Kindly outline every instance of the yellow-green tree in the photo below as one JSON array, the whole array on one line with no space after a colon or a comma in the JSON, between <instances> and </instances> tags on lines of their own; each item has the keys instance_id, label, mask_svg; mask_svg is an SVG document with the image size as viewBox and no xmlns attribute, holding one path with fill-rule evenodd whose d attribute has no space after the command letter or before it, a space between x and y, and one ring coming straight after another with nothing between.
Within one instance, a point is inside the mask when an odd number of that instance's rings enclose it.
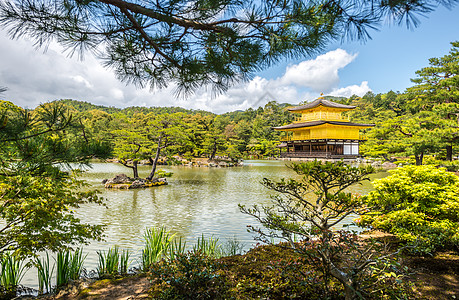
<instances>
[{"instance_id":1,"label":"yellow-green tree","mask_svg":"<svg viewBox=\"0 0 459 300\"><path fill-rule=\"evenodd\" d=\"M57 102L44 104L32 111L26 110L5 101L0 101L0 216L2 220L0 228L0 252L13 251L27 256L46 249L56 250L86 243L90 239L101 239L103 227L96 225L84 224L75 216L74 209L85 203L101 203L95 192L82 192L83 183L77 180L71 169L71 162L84 163L93 156L94 145L88 144L79 131L74 131L72 125L74 121L63 104Z\"/></svg>"}]
</instances>

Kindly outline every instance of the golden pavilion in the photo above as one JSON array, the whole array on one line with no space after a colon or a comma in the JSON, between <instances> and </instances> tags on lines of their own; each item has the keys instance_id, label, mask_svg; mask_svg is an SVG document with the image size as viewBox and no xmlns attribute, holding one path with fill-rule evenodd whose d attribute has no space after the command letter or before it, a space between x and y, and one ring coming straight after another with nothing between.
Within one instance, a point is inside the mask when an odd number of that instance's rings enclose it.
<instances>
[{"instance_id":1,"label":"golden pavilion","mask_svg":"<svg viewBox=\"0 0 459 300\"><path fill-rule=\"evenodd\" d=\"M356 158L359 154L359 144L365 140L363 136L361 136L358 130L374 126L374 124L362 124L350 122L348 118L341 113L354 109L356 106L345 105L328 100L321 97L311 102L301 106L289 108L289 111L298 115L294 123L287 125L273 128L276 130L283 131L287 134L282 138L282 142L279 146L288 149L280 155L283 157L326 158Z\"/></svg>"}]
</instances>

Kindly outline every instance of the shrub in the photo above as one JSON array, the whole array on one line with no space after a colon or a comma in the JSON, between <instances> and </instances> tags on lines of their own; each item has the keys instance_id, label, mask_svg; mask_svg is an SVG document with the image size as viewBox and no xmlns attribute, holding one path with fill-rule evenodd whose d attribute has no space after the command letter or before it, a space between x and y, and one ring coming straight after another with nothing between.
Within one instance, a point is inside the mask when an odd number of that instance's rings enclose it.
<instances>
[{"instance_id":1,"label":"shrub","mask_svg":"<svg viewBox=\"0 0 459 300\"><path fill-rule=\"evenodd\" d=\"M432 253L439 249L455 248L459 250L459 177L452 173L448 173L445 169L432 166L406 166L389 172L393 173L388 177L374 181L375 191L371 192L364 198L374 213L361 217L360 223L395 235L408 245L412 246L411 251L415 253Z\"/></svg>"},{"instance_id":2,"label":"shrub","mask_svg":"<svg viewBox=\"0 0 459 300\"><path fill-rule=\"evenodd\" d=\"M336 229L344 225L342 221L354 214L366 213L366 209L361 196L346 192L347 188L364 180L369 180L368 175L374 172L374 168L370 166L353 167L342 162L330 162L313 161L305 163L293 164L289 166L302 178L285 180L275 182L265 178L263 184L268 188L279 193L271 197L273 205L249 208L240 207L241 211L254 217L259 221L262 227L248 226L250 231L256 234L255 239L268 244L274 244L276 240L285 241L284 247L289 247L303 256L321 276L327 292L330 296L335 293L337 283L344 292L346 300L354 299L368 293L373 289L373 285L367 283L370 277L373 282L378 279L381 274L373 273L373 269L383 257L392 254L379 252L374 242L369 246L363 245L355 233Z\"/></svg>"},{"instance_id":3,"label":"shrub","mask_svg":"<svg viewBox=\"0 0 459 300\"><path fill-rule=\"evenodd\" d=\"M193 251L183 254L176 254L175 259L171 261L163 260L151 266L153 288L150 294L156 299L227 299L227 294L228 290L224 278L218 271L220 267L218 262L204 254L198 251Z\"/></svg>"}]
</instances>

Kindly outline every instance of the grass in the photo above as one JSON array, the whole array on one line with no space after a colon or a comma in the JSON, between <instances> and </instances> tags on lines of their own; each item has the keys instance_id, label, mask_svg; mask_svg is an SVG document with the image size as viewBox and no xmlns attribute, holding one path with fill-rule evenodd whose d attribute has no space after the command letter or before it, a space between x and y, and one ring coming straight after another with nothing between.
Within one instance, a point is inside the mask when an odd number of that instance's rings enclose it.
<instances>
[{"instance_id":1,"label":"grass","mask_svg":"<svg viewBox=\"0 0 459 300\"><path fill-rule=\"evenodd\" d=\"M243 253L243 248L244 250L245 245L242 243L234 236L233 238L227 240L225 244L224 243L222 252L224 253L224 256L230 256L239 255Z\"/></svg>"},{"instance_id":2,"label":"grass","mask_svg":"<svg viewBox=\"0 0 459 300\"><path fill-rule=\"evenodd\" d=\"M186 241L183 241L181 236L180 238L173 239L171 243L169 244L169 248L167 252L167 258L170 262L171 261L175 259L177 254L182 254L185 252L186 248Z\"/></svg>"},{"instance_id":3,"label":"grass","mask_svg":"<svg viewBox=\"0 0 459 300\"><path fill-rule=\"evenodd\" d=\"M15 295L17 288L25 273L26 269L23 263L23 260L19 259L14 255L8 252L5 252L0 260L1 266L0 283L7 294Z\"/></svg>"},{"instance_id":4,"label":"grass","mask_svg":"<svg viewBox=\"0 0 459 300\"><path fill-rule=\"evenodd\" d=\"M83 256L82 249L78 249L73 253L71 253L70 250L65 250L57 252L56 262L57 266L56 275L56 284L58 287L66 284L70 282L70 280L75 280L79 279L83 270L83 264L86 257L87 256Z\"/></svg>"},{"instance_id":5,"label":"grass","mask_svg":"<svg viewBox=\"0 0 459 300\"><path fill-rule=\"evenodd\" d=\"M210 257L214 258L218 258L224 255L220 244L218 244L218 238L215 238L212 236L208 239L205 238L203 233L200 238L198 238L197 242L198 243L193 246L193 251L196 252L200 252Z\"/></svg>"},{"instance_id":6,"label":"grass","mask_svg":"<svg viewBox=\"0 0 459 300\"><path fill-rule=\"evenodd\" d=\"M160 260L163 256L167 255L170 248L170 245L174 236L169 233L164 227L156 228L153 227L146 230L144 236L145 246L142 252L142 269L145 271L149 270L152 264Z\"/></svg>"},{"instance_id":7,"label":"grass","mask_svg":"<svg viewBox=\"0 0 459 300\"><path fill-rule=\"evenodd\" d=\"M55 265L53 264L52 268L50 270L50 261L48 253L46 253L46 257L41 258L43 259L37 258L35 260L35 265L37 269L38 273L39 293L40 295L45 293L45 289L47 293L51 292L51 281L54 270Z\"/></svg>"},{"instance_id":8,"label":"grass","mask_svg":"<svg viewBox=\"0 0 459 300\"><path fill-rule=\"evenodd\" d=\"M99 278L110 277L115 276L121 274L127 274L127 270L129 265L129 259L130 255L129 251L125 250L124 249L121 253L116 245L114 248L110 248L107 252L103 251L101 252L97 252L99 260L97 271Z\"/></svg>"}]
</instances>

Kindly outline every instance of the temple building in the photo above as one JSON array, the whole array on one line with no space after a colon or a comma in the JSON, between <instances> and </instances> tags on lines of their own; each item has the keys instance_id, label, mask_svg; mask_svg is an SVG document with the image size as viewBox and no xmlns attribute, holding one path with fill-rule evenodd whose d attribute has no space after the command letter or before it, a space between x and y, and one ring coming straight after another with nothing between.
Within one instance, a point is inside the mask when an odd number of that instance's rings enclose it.
<instances>
[{"instance_id":1,"label":"temple building","mask_svg":"<svg viewBox=\"0 0 459 300\"><path fill-rule=\"evenodd\" d=\"M355 106L344 105L327 100L321 97L314 101L301 106L290 108L288 110L293 113L298 114L297 120L291 124L273 128L276 130L286 132L285 136L281 140L279 147L287 148L285 152L280 153L282 157L323 158L356 158L359 154L359 143L363 142L365 139L358 131L364 128L373 127L375 124L362 124L350 122L348 118L342 115L343 112L351 110L355 108Z\"/></svg>"}]
</instances>

